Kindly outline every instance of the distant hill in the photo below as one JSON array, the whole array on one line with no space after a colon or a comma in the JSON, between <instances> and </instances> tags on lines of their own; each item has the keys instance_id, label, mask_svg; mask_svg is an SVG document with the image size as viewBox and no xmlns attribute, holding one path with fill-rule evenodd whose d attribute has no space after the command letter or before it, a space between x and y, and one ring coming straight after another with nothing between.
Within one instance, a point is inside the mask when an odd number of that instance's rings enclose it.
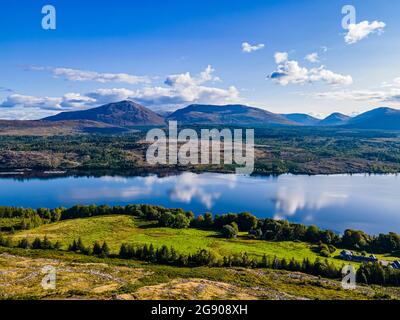
<instances>
[{"instance_id":1,"label":"distant hill","mask_svg":"<svg viewBox=\"0 0 400 320\"><path fill-rule=\"evenodd\" d=\"M318 119L309 115L300 113L295 113L291 114L287 114L281 115L290 121L294 122L300 125L311 126L317 125L320 121L320 119Z\"/></svg>"},{"instance_id":2,"label":"distant hill","mask_svg":"<svg viewBox=\"0 0 400 320\"><path fill-rule=\"evenodd\" d=\"M346 126L347 127L361 129L369 129L392 130L400 130L400 110L382 107L366 112L355 117L350 119Z\"/></svg>"},{"instance_id":3,"label":"distant hill","mask_svg":"<svg viewBox=\"0 0 400 320\"><path fill-rule=\"evenodd\" d=\"M188 124L197 124L220 125L293 125L297 124L284 117L284 116L272 113L262 109L240 105L226 105L222 106L193 104L188 106L185 108L177 110L167 117L169 121L174 120L179 122L177 123Z\"/></svg>"},{"instance_id":4,"label":"distant hill","mask_svg":"<svg viewBox=\"0 0 400 320\"><path fill-rule=\"evenodd\" d=\"M159 125L164 124L164 118L149 109L142 106L134 102L125 100L119 102L107 104L102 106L86 110L66 112L63 112L56 115L45 118L42 120L49 121L80 120L89 120L101 122L113 125L126 127L129 126L152 125Z\"/></svg>"},{"instance_id":5,"label":"distant hill","mask_svg":"<svg viewBox=\"0 0 400 320\"><path fill-rule=\"evenodd\" d=\"M352 118L348 116L340 113L334 113L322 120L317 124L320 126L339 126L344 125Z\"/></svg>"}]
</instances>

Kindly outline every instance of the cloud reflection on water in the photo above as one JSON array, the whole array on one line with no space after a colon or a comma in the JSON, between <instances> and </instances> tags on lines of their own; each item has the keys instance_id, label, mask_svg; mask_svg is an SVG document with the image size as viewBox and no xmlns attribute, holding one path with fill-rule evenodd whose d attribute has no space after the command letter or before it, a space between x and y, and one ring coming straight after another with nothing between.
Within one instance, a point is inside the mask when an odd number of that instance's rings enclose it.
<instances>
[{"instance_id":1,"label":"cloud reflection on water","mask_svg":"<svg viewBox=\"0 0 400 320\"><path fill-rule=\"evenodd\" d=\"M324 189L322 184L319 188L311 188L301 181L297 182L293 181L291 185L280 186L277 188L276 195L270 199L274 203L275 207L274 219L281 220L291 217L304 210L310 212L318 211L331 205L339 205L347 200L348 194L341 192L331 192L333 191ZM309 214L303 218L309 222L313 220L313 216Z\"/></svg>"}]
</instances>

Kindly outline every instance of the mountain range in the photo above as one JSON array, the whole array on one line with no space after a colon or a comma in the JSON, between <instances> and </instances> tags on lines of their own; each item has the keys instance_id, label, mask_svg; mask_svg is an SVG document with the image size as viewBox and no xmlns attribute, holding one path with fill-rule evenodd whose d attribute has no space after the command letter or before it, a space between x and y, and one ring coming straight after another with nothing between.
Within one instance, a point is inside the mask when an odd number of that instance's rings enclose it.
<instances>
[{"instance_id":1,"label":"mountain range","mask_svg":"<svg viewBox=\"0 0 400 320\"><path fill-rule=\"evenodd\" d=\"M156 126L163 125L168 121L176 120L179 124L200 125L225 125L264 126L277 125L294 126L335 127L362 129L400 130L400 110L388 108L377 108L354 117L350 117L340 113L334 113L323 119L319 119L306 114L299 113L289 114L278 114L267 111L263 109L242 105L226 105L222 106L216 105L193 104L174 112L161 115L137 103L131 101L125 100L86 110L77 111L63 112L53 116L42 119L44 121L60 121L83 120L94 121L120 127L149 126Z\"/></svg>"}]
</instances>

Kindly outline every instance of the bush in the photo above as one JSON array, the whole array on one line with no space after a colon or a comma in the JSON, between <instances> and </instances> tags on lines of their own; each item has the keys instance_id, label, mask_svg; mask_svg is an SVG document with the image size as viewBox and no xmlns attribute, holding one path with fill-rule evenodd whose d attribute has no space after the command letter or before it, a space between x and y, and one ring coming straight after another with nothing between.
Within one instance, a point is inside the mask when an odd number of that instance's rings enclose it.
<instances>
[{"instance_id":1,"label":"bush","mask_svg":"<svg viewBox=\"0 0 400 320\"><path fill-rule=\"evenodd\" d=\"M237 230L232 226L230 225L224 225L221 231L221 235L222 233L223 237L228 238L226 239L236 238L238 234Z\"/></svg>"}]
</instances>

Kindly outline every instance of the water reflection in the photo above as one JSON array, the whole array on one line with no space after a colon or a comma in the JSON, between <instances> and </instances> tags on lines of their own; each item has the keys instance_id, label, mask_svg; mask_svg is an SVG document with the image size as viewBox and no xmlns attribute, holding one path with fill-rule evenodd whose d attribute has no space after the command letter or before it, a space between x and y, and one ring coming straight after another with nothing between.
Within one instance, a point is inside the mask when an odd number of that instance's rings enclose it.
<instances>
[{"instance_id":1,"label":"water reflection","mask_svg":"<svg viewBox=\"0 0 400 320\"><path fill-rule=\"evenodd\" d=\"M348 195L344 193L335 193L319 188L315 190L299 179L298 181L293 181L293 183L287 186L278 186L275 197L271 199L275 204L275 210L274 219L286 219L301 211L314 212L333 205L337 206L344 203L348 197ZM311 221L313 217L310 213L306 218L307 221Z\"/></svg>"},{"instance_id":2,"label":"water reflection","mask_svg":"<svg viewBox=\"0 0 400 320\"><path fill-rule=\"evenodd\" d=\"M394 231L400 233L400 213L398 209L400 202L398 194L400 189L400 179L393 175L380 176L346 175L324 176L297 176L285 175L277 177L254 177L206 173L204 174L184 173L176 176L159 177L155 176L139 177L114 177L108 176L97 178L80 177L76 178L71 177L48 180L33 179L24 181L5 179L0 179L0 205L8 205L30 207L44 207L71 206L78 203L83 204L111 204L146 203L174 207L181 207L199 214L208 211L220 213L249 211L261 217L271 217L309 224L315 224L322 227L342 231L347 228L362 229L371 233Z\"/></svg>"}]
</instances>

